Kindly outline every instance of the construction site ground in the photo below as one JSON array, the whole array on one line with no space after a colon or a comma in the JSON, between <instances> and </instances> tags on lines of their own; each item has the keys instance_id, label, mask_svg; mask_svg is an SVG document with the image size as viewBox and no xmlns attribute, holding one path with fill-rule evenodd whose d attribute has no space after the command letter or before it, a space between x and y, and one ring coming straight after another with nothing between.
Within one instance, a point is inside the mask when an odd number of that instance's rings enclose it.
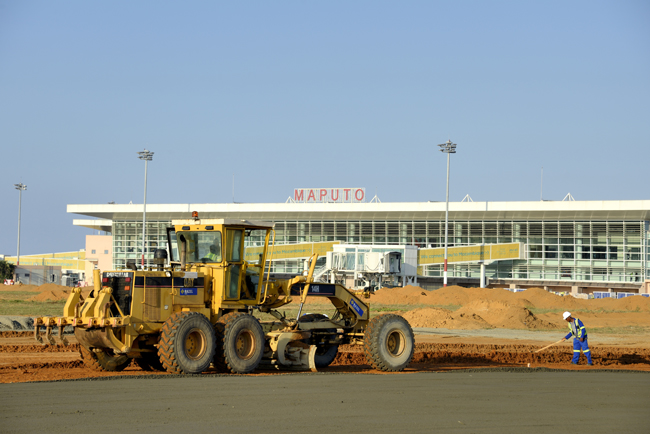
<instances>
[{"instance_id":1,"label":"construction site ground","mask_svg":"<svg viewBox=\"0 0 650 434\"><path fill-rule=\"evenodd\" d=\"M409 286L402 288L383 288L367 299L374 315L392 311L403 315L414 328L416 345L413 361L404 372L440 372L472 368L545 368L569 370L617 370L650 371L650 299L639 296L616 300L577 299L569 296L562 297L537 288L516 294L500 288L472 288L450 287L428 292L417 287ZM83 366L74 335L67 335L71 345L40 345L33 338L31 316L25 315L24 309L37 309L33 316L49 311L52 316L61 311L70 289L50 284L37 287L26 286L0 288L0 313L9 314L12 308L24 315L0 316L0 383L87 378L121 375L168 375L164 373L146 373L133 364L120 373L96 372ZM587 366L584 356L578 365L571 364L572 346L571 339L536 354L535 351L562 338L569 331L560 314L567 309L583 321L587 327L594 366ZM375 373L366 362L361 348L357 346L341 346L334 362L325 372ZM328 299L310 298L305 309L310 312L333 313ZM254 375L276 375L276 371L257 371ZM297 313L293 303L286 310L287 316Z\"/></svg>"},{"instance_id":2,"label":"construction site ground","mask_svg":"<svg viewBox=\"0 0 650 434\"><path fill-rule=\"evenodd\" d=\"M516 293L499 288L472 288L450 287L429 291L412 286L401 288L383 288L366 299L374 315L391 311L403 315L414 329L416 341L415 356L405 372L437 372L473 368L545 368L569 370L621 370L650 371L650 298L637 296L620 299L579 299L569 296L562 297L538 288ZM67 335L71 345L40 345L34 340L30 312L34 316L43 314L58 315L71 288L48 284L40 286L6 286L0 289L0 331L0 383L85 378L120 375L168 375L164 373L145 373L133 364L120 373L97 372L84 367L74 335ZM567 309L584 322L587 328L594 365L588 367L583 356L579 365L570 364L573 351L570 339L536 354L535 351L562 338L569 331L561 315ZM366 362L361 348L357 346L341 346L336 360L325 372L374 373ZM333 310L328 299L310 297L304 311L332 314ZM297 314L297 308L294 302L285 309L287 316ZM252 375L275 375L275 371L259 371Z\"/></svg>"},{"instance_id":3,"label":"construction site ground","mask_svg":"<svg viewBox=\"0 0 650 434\"><path fill-rule=\"evenodd\" d=\"M352 422L361 426L358 432L450 432L547 432L557 426L582 433L587 426L590 432L645 432L650 424L650 299L638 296L619 300L588 300L561 297L537 288L516 294L499 288L486 289L450 287L428 292L417 287L383 288L367 300L374 315L393 311L404 316L415 330L416 346L413 360L403 373L387 374L370 369L360 346L341 346L333 364L317 373L292 373L260 370L245 376L220 374L214 369L198 376L181 377L159 372L143 372L134 363L121 372L97 372L83 366L74 335L67 335L70 345L40 345L32 339L31 316L60 314L70 289L53 285L37 287L0 287L0 384L0 424L6 432L77 432L92 424L120 429L114 414L125 414L136 401L139 415L147 415L132 426L146 432L211 431L243 432L260 431L288 432L300 427L300 432L319 432L323 429L344 428ZM583 356L578 365L571 364L572 348L570 340L537 353L533 352L560 339L569 331L561 315L566 309L585 322L595 365L587 366ZM334 313L327 299L309 299L304 312ZM285 400L292 413L290 425L277 411L270 411L269 402ZM297 314L297 307L290 304L285 311L288 316ZM62 381L58 380L113 380L93 385L86 381ZM111 403L110 413L99 410L106 403ZM579 408L567 397L579 396ZM266 409L261 416L249 408Z\"/></svg>"}]
</instances>

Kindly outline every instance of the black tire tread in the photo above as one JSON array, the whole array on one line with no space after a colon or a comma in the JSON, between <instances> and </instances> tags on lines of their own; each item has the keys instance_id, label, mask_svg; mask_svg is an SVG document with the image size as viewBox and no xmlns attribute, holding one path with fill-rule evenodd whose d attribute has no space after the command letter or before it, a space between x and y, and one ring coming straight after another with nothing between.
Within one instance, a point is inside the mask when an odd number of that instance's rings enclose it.
<instances>
[{"instance_id":1,"label":"black tire tread","mask_svg":"<svg viewBox=\"0 0 650 434\"><path fill-rule=\"evenodd\" d=\"M259 322L256 318L249 314L242 312L231 312L221 317L215 325L215 331L220 341L217 345L217 350L213 362L214 366L221 372L228 373L245 373L252 372L256 367L251 370L242 371L238 369L228 360L228 352L227 350L229 331L236 321L240 320L241 317L249 317L258 322ZM264 350L264 342L261 342L262 348L262 354ZM264 336L262 333L262 340L264 340Z\"/></svg>"},{"instance_id":2,"label":"black tire tread","mask_svg":"<svg viewBox=\"0 0 650 434\"><path fill-rule=\"evenodd\" d=\"M364 339L364 351L366 359L373 369L384 371L400 371L409 364L412 359L414 351L414 337L412 329L409 323L400 316L393 314L382 314L371 319L366 329ZM391 366L382 359L379 346L382 344L379 339L379 335L386 323L394 318L398 318L404 321L408 328L409 334L406 339L411 339L411 350L408 356L408 360L404 366L396 369L395 367Z\"/></svg>"},{"instance_id":3,"label":"black tire tread","mask_svg":"<svg viewBox=\"0 0 650 434\"><path fill-rule=\"evenodd\" d=\"M99 363L97 356L89 349L84 346L85 345L80 345L80 354L83 362L85 366L96 371L104 371Z\"/></svg>"},{"instance_id":4,"label":"black tire tread","mask_svg":"<svg viewBox=\"0 0 650 434\"><path fill-rule=\"evenodd\" d=\"M218 371L226 373L227 372L231 372L230 368L226 360L224 349L225 341L224 343L226 322L231 324L233 320L246 314L242 312L231 312L220 317L218 321L214 325L217 343L213 364Z\"/></svg>"},{"instance_id":5,"label":"black tire tread","mask_svg":"<svg viewBox=\"0 0 650 434\"><path fill-rule=\"evenodd\" d=\"M185 373L179 363L176 354L176 345L175 340L179 328L184 321L193 316L199 315L204 316L200 313L196 312L174 312L165 322L161 331L158 350L158 356L161 364L167 372L178 374L182 374Z\"/></svg>"}]
</instances>

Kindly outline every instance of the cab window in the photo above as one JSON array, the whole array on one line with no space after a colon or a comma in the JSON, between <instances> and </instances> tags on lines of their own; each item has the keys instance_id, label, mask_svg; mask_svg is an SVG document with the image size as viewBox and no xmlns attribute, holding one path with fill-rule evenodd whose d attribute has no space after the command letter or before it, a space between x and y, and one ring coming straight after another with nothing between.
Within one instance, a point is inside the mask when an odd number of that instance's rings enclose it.
<instances>
[{"instance_id":1,"label":"cab window","mask_svg":"<svg viewBox=\"0 0 650 434\"><path fill-rule=\"evenodd\" d=\"M229 262L241 262L241 258L243 234L243 230L228 230L228 246L226 254L226 260Z\"/></svg>"},{"instance_id":2,"label":"cab window","mask_svg":"<svg viewBox=\"0 0 650 434\"><path fill-rule=\"evenodd\" d=\"M243 241L243 229L227 229L226 236L226 253L225 251L226 260L229 264L229 268L226 279L227 290L226 293L227 298L236 299L239 295L239 286L242 263Z\"/></svg>"},{"instance_id":3,"label":"cab window","mask_svg":"<svg viewBox=\"0 0 650 434\"><path fill-rule=\"evenodd\" d=\"M222 262L222 234L218 231L206 231L204 232L192 231L177 232L177 239L185 240L187 252L186 262L191 263L218 263Z\"/></svg>"}]
</instances>

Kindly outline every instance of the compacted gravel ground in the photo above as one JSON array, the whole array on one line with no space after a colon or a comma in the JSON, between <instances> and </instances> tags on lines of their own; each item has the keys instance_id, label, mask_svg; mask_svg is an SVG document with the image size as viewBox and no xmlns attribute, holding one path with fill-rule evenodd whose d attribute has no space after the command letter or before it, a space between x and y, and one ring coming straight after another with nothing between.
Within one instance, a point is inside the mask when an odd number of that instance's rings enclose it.
<instances>
[{"instance_id":1,"label":"compacted gravel ground","mask_svg":"<svg viewBox=\"0 0 650 434\"><path fill-rule=\"evenodd\" d=\"M505 368L488 368L478 370L372 375L326 373L261 376L208 375L189 377L168 376L118 377L89 380L5 384L0 387L0 425L2 433L86 433L93 429L103 432L186 433L312 433L335 432L358 433L549 433L553 432L624 433L646 433L650 422L650 373L601 370L589 371L557 371L545 369Z\"/></svg>"}]
</instances>

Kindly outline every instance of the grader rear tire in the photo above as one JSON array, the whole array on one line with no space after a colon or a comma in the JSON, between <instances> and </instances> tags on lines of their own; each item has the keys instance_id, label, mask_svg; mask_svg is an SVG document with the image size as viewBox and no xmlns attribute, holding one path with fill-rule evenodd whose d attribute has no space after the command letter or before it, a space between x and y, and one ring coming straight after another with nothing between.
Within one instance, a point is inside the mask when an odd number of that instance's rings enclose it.
<instances>
[{"instance_id":1,"label":"grader rear tire","mask_svg":"<svg viewBox=\"0 0 650 434\"><path fill-rule=\"evenodd\" d=\"M384 314L371 319L365 331L364 342L364 350L368 363L375 369L383 371L401 371L409 364L413 356L414 350L414 337L412 329L408 322L400 316L392 314Z\"/></svg>"},{"instance_id":2,"label":"grader rear tire","mask_svg":"<svg viewBox=\"0 0 650 434\"><path fill-rule=\"evenodd\" d=\"M197 312L177 312L170 316L163 326L159 343L158 355L163 366L169 373L186 374L197 374L207 370L214 356L216 345L215 335L213 327L209 320L203 315Z\"/></svg>"},{"instance_id":3,"label":"grader rear tire","mask_svg":"<svg viewBox=\"0 0 650 434\"><path fill-rule=\"evenodd\" d=\"M80 351L81 357L85 366L94 370L99 371L118 372L123 370L131 363L131 359L124 355L114 355L111 351L105 349L100 352L95 352L80 344Z\"/></svg>"},{"instance_id":4,"label":"grader rear tire","mask_svg":"<svg viewBox=\"0 0 650 434\"><path fill-rule=\"evenodd\" d=\"M238 312L228 314L221 318L215 326L221 342L218 346L218 352L215 357L214 364L220 371L241 374L250 373L257 368L263 356L265 341L264 333L258 320L251 315Z\"/></svg>"},{"instance_id":5,"label":"grader rear tire","mask_svg":"<svg viewBox=\"0 0 650 434\"><path fill-rule=\"evenodd\" d=\"M213 360L213 364L216 369L221 372L230 372L225 359L223 349L224 345L225 321L232 321L234 318L246 314L242 312L232 312L221 316L214 325L216 340L216 349L215 356Z\"/></svg>"}]
</instances>

